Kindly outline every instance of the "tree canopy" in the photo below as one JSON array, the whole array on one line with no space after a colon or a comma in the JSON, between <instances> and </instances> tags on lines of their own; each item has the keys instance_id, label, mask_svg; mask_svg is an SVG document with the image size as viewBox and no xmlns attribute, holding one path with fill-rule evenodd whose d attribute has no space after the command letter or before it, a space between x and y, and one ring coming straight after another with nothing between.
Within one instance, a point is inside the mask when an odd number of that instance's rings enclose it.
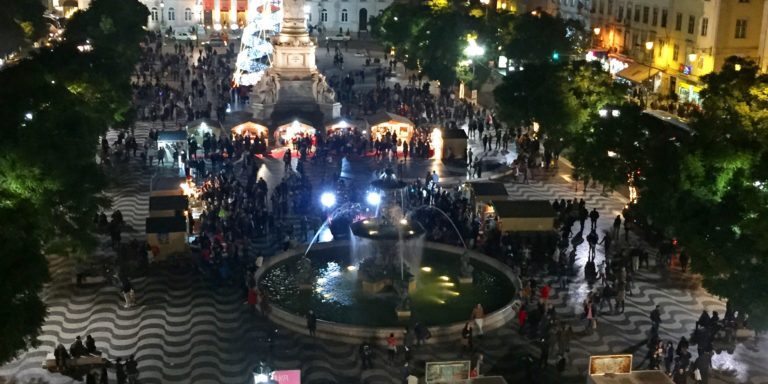
<instances>
[{"instance_id":1,"label":"tree canopy","mask_svg":"<svg viewBox=\"0 0 768 384\"><path fill-rule=\"evenodd\" d=\"M95 246L93 234L94 218L99 209L108 205L108 200L101 194L106 181L95 160L99 139L109 126L126 121L131 99L130 74L140 55L140 43L148 11L136 0L93 0L90 8L75 15L62 43L52 48L31 53L30 57L0 71L0 102L3 106L0 112L0 210L4 241L0 242L0 329L0 362L13 358L17 352L36 344L36 338L45 315L45 309L39 295L48 274L44 252L69 253L87 252ZM77 49L88 43L93 50Z\"/></svg>"}]
</instances>

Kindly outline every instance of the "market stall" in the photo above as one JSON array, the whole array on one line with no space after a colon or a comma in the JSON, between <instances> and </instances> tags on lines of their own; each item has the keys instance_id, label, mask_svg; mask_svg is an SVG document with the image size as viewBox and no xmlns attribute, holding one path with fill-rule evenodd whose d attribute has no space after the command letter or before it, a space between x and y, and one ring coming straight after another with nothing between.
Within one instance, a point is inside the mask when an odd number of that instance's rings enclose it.
<instances>
[{"instance_id":1,"label":"market stall","mask_svg":"<svg viewBox=\"0 0 768 384\"><path fill-rule=\"evenodd\" d=\"M486 213L487 217L497 217L497 228L503 232L509 231L514 232L543 232L552 231L555 227L555 218L556 214L550 202L546 200L519 200L515 201L501 200L492 200L488 206Z\"/></svg>"},{"instance_id":2,"label":"market stall","mask_svg":"<svg viewBox=\"0 0 768 384\"><path fill-rule=\"evenodd\" d=\"M372 138L376 140L380 140L388 133L392 134L400 141L410 141L414 133L415 124L406 117L387 112L380 112L366 119L369 126L369 130Z\"/></svg>"},{"instance_id":3,"label":"market stall","mask_svg":"<svg viewBox=\"0 0 768 384\"><path fill-rule=\"evenodd\" d=\"M454 129L442 130L434 129L432 135L432 142L436 153L441 153L441 159L466 159L467 155L467 145L468 137L466 133L463 129ZM440 135L440 139L436 140L438 134Z\"/></svg>"},{"instance_id":4,"label":"market stall","mask_svg":"<svg viewBox=\"0 0 768 384\"><path fill-rule=\"evenodd\" d=\"M235 125L230 128L230 132L233 138L239 135L245 136L249 136L253 139L260 138L268 142L269 136L269 129L266 123L261 121L253 120L249 120L247 121L241 122Z\"/></svg>"},{"instance_id":5,"label":"market stall","mask_svg":"<svg viewBox=\"0 0 768 384\"><path fill-rule=\"evenodd\" d=\"M340 135L347 134L357 131L358 127L357 123L346 118L340 117L334 119L330 121L325 124L325 128L326 136Z\"/></svg>"},{"instance_id":6,"label":"market stall","mask_svg":"<svg viewBox=\"0 0 768 384\"><path fill-rule=\"evenodd\" d=\"M173 164L175 162L179 165L183 164L182 159L187 157L189 144L187 138L187 132L180 130L177 131L159 131L157 137L157 149L164 148L165 155L163 160L169 164ZM176 154L177 158L175 160L173 155ZM160 155L158 151L158 158Z\"/></svg>"},{"instance_id":7,"label":"market stall","mask_svg":"<svg viewBox=\"0 0 768 384\"><path fill-rule=\"evenodd\" d=\"M173 216L171 217L148 217L146 220L146 234L147 242L151 249L155 261L160 261L164 260L170 255L181 253L184 254L188 252L187 237L188 222L185 216Z\"/></svg>"},{"instance_id":8,"label":"market stall","mask_svg":"<svg viewBox=\"0 0 768 384\"><path fill-rule=\"evenodd\" d=\"M151 196L149 202L149 217L163 217L186 216L189 208L189 198L184 195L175 195L171 196Z\"/></svg>"},{"instance_id":9,"label":"market stall","mask_svg":"<svg viewBox=\"0 0 768 384\"><path fill-rule=\"evenodd\" d=\"M299 118L293 118L279 123L275 126L274 137L277 145L289 145L297 139L308 138L312 138L317 133L315 127L309 121Z\"/></svg>"},{"instance_id":10,"label":"market stall","mask_svg":"<svg viewBox=\"0 0 768 384\"><path fill-rule=\"evenodd\" d=\"M474 212L484 221L487 213L494 213L490 203L493 201L503 201L508 199L508 193L504 184L500 182L466 182L462 187L462 191L464 192L464 196L474 208Z\"/></svg>"},{"instance_id":11,"label":"market stall","mask_svg":"<svg viewBox=\"0 0 768 384\"><path fill-rule=\"evenodd\" d=\"M193 138L201 145L206 134L214 136L215 138L219 138L222 133L222 128L220 122L210 119L200 119L187 123L186 128L187 134L189 138Z\"/></svg>"}]
</instances>

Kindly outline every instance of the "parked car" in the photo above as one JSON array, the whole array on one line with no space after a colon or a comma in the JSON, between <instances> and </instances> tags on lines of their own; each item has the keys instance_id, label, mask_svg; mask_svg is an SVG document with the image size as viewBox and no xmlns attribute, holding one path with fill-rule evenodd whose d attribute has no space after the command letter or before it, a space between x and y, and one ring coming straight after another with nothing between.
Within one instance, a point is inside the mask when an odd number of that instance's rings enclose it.
<instances>
[{"instance_id":1,"label":"parked car","mask_svg":"<svg viewBox=\"0 0 768 384\"><path fill-rule=\"evenodd\" d=\"M226 46L226 42L222 34L218 32L212 32L214 33L210 33L208 37L208 41L207 41L202 44L206 44L209 45L213 47L221 47Z\"/></svg>"},{"instance_id":2,"label":"parked car","mask_svg":"<svg viewBox=\"0 0 768 384\"><path fill-rule=\"evenodd\" d=\"M191 34L187 32L179 32L177 31L174 35L174 39L178 41L192 41L197 40L197 36L193 34Z\"/></svg>"},{"instance_id":3,"label":"parked car","mask_svg":"<svg viewBox=\"0 0 768 384\"><path fill-rule=\"evenodd\" d=\"M333 36L328 36L327 35L326 40L335 41L348 41L352 38L350 36L342 34L338 34Z\"/></svg>"}]
</instances>

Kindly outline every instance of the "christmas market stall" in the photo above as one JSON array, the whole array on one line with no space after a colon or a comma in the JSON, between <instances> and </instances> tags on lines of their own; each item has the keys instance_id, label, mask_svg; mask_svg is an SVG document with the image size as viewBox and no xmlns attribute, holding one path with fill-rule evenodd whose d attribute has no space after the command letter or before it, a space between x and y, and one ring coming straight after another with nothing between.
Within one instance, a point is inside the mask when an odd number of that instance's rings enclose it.
<instances>
[{"instance_id":1,"label":"christmas market stall","mask_svg":"<svg viewBox=\"0 0 768 384\"><path fill-rule=\"evenodd\" d=\"M199 119L189 122L186 127L188 138L194 138L198 144L202 144L206 135L210 135L218 139L222 133L222 128L220 122L210 119Z\"/></svg>"},{"instance_id":2,"label":"christmas market stall","mask_svg":"<svg viewBox=\"0 0 768 384\"><path fill-rule=\"evenodd\" d=\"M341 117L333 119L325 124L325 128L326 136L329 137L335 135L343 135L352 133L358 131L358 123L347 118Z\"/></svg>"},{"instance_id":3,"label":"christmas market stall","mask_svg":"<svg viewBox=\"0 0 768 384\"><path fill-rule=\"evenodd\" d=\"M381 140L388 133L395 136L398 141L403 141L410 142L411 139L414 133L415 125L411 120L403 116L387 112L380 112L367 118L366 120L368 124L371 137L375 140Z\"/></svg>"},{"instance_id":4,"label":"christmas market stall","mask_svg":"<svg viewBox=\"0 0 768 384\"><path fill-rule=\"evenodd\" d=\"M283 146L291 145L298 140L306 138L313 139L317 132L315 127L309 121L299 118L292 118L280 122L276 124L274 134L276 145Z\"/></svg>"}]
</instances>

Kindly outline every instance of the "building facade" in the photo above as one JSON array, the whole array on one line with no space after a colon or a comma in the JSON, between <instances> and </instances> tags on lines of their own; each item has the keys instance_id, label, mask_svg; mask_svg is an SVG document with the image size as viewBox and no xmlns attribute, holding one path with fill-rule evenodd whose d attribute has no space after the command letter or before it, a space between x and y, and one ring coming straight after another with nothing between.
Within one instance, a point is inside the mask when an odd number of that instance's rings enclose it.
<instances>
[{"instance_id":1,"label":"building facade","mask_svg":"<svg viewBox=\"0 0 768 384\"><path fill-rule=\"evenodd\" d=\"M187 30L191 27L226 28L236 26L241 29L246 23L248 12L260 12L264 3L270 3L271 9L280 9L282 1L297 1L295 0L140 0L149 9L148 28L153 30L162 29ZM340 31L351 34L370 29L371 18L377 15L391 4L393 0L305 0L308 24L325 30L327 34L336 34ZM91 0L51 0L49 5L53 11L66 15L78 9L86 9Z\"/></svg>"},{"instance_id":2,"label":"building facade","mask_svg":"<svg viewBox=\"0 0 768 384\"><path fill-rule=\"evenodd\" d=\"M676 94L683 101L698 102L701 88L700 77L721 68L727 57L735 55L756 61L765 69L764 57L767 21L766 12L766 0L594 0L590 10L592 25L597 33L595 48L605 50L612 61L626 61L626 66L619 64L617 69L628 74L629 80L636 83L644 83L662 95Z\"/></svg>"}]
</instances>

